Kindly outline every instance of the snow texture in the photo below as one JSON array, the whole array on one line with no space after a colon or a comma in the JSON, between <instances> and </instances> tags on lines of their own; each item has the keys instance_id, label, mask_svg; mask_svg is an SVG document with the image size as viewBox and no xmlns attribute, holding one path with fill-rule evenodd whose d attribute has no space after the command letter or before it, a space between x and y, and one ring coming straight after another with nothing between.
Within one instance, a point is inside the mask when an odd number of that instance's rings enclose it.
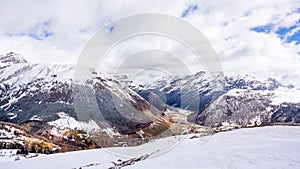
<instances>
[{"instance_id":1,"label":"snow texture","mask_svg":"<svg viewBox=\"0 0 300 169\"><path fill-rule=\"evenodd\" d=\"M186 139L173 149L167 153L157 156L154 155L149 158L124 168L141 169L165 169L169 168L176 169L181 169L185 168L192 169L251 169L284 169L298 169L300 166L300 127L290 126L273 126L271 127L265 127L242 129L226 132L217 133L209 138L205 137L194 139ZM110 153L111 148L101 149L89 150L57 154L45 156L40 156L30 159L21 159L20 161L4 160L0 160L0 169L21 169L25 168L29 169L42 168L46 169L61 168L77 168L81 167L90 169L99 168L99 169L112 167L115 165L111 162L116 162L120 159L125 160ZM122 151L134 148L126 147L128 148L116 148ZM155 145L155 142L141 146Z\"/></svg>"}]
</instances>

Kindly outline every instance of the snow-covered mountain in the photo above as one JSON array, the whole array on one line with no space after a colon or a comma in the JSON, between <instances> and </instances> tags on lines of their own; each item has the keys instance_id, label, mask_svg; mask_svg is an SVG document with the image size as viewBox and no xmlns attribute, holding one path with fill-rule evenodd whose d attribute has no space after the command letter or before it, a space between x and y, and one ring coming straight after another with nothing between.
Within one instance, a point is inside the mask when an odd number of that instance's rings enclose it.
<instances>
[{"instance_id":1,"label":"snow-covered mountain","mask_svg":"<svg viewBox=\"0 0 300 169\"><path fill-rule=\"evenodd\" d=\"M300 97L298 89L291 89L281 88L273 91L265 90L257 90L237 89L233 89L224 94L207 106L196 118L197 123L209 126L218 126L222 128L226 129L226 127L236 127L255 126L266 125L274 123L296 124L300 122Z\"/></svg>"},{"instance_id":2,"label":"snow-covered mountain","mask_svg":"<svg viewBox=\"0 0 300 169\"><path fill-rule=\"evenodd\" d=\"M89 78L83 84L74 80L75 65L68 64L51 64L29 63L18 54L10 53L0 57L0 120L20 124L30 121L40 121L59 128L65 126L73 130L91 128L102 129L112 138L119 134L133 134L135 138L150 137L170 128L180 132L176 134L185 133L195 123L201 125L214 127L218 130L225 130L238 127L266 125L273 123L281 123L296 124L300 122L300 90L292 85L283 85L271 78L262 81L247 75L227 75L217 74L213 77L203 72L187 76L162 77L150 84L138 85L130 81L124 76L112 77L100 71L90 70ZM171 132L163 136L173 135ZM218 77L218 81L214 78Z\"/></svg>"},{"instance_id":3,"label":"snow-covered mountain","mask_svg":"<svg viewBox=\"0 0 300 169\"><path fill-rule=\"evenodd\" d=\"M144 99L126 86L115 80L111 77L101 72L91 71L91 76L85 84L74 82L74 76L75 66L66 64L50 64L28 63L19 54L10 53L1 57L0 62L0 120L20 124L30 120L39 120L45 122L50 122L58 120L62 112L75 119L88 122L93 120L100 126L115 128L120 132L125 133L133 133L141 128L149 126L156 115L161 115L160 111L153 107L150 109L150 104ZM139 122L135 119L148 119L148 121ZM75 103L78 109L75 112Z\"/></svg>"},{"instance_id":4,"label":"snow-covered mountain","mask_svg":"<svg viewBox=\"0 0 300 169\"><path fill-rule=\"evenodd\" d=\"M140 85L135 85L133 82L127 81L128 86L134 90L150 102L152 98L161 97L161 102L155 101L154 106L158 103L159 107L172 106L192 111L195 113L189 115L188 120L201 125L219 127L223 126L240 127L260 125L266 125L272 123L300 123L300 89L292 85L284 85L280 83L273 78L269 78L265 80L259 80L252 76L231 74L223 76L221 81L222 87L217 87L215 78L202 71L197 74L186 76L162 77L150 84Z\"/></svg>"},{"instance_id":5,"label":"snow-covered mountain","mask_svg":"<svg viewBox=\"0 0 300 169\"><path fill-rule=\"evenodd\" d=\"M11 52L5 55L4 56L0 55L0 68L4 68L9 66L13 64L22 63L27 63L27 62L23 57L22 55Z\"/></svg>"}]
</instances>

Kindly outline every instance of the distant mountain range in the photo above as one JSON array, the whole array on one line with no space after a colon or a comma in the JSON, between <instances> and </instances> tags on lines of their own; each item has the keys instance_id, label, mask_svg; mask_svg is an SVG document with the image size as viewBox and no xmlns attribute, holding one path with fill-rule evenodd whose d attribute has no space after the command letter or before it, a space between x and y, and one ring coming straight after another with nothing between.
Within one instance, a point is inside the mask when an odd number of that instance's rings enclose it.
<instances>
[{"instance_id":1,"label":"distant mountain range","mask_svg":"<svg viewBox=\"0 0 300 169\"><path fill-rule=\"evenodd\" d=\"M101 128L112 128L115 132L123 134L136 134L142 130L147 130L148 134L156 135L149 130L150 127L157 132L158 128L152 126L158 124L167 128L175 121L180 125L184 120L186 124L195 124L217 128L221 130L230 128L265 125L277 123L292 124L300 123L300 89L292 85L283 85L271 77L264 81L260 81L253 77L246 75L225 75L222 82L222 89L217 88L213 77L204 72L199 72L193 75L185 76L163 77L150 84L138 85L123 76L112 77L100 71L90 71L91 77L83 85L74 81L75 65L67 64L51 64L29 63L19 54L9 53L0 57L0 120L17 124L21 124L31 121L39 121L49 124L53 124L64 117L87 123L94 123Z\"/></svg>"},{"instance_id":2,"label":"distant mountain range","mask_svg":"<svg viewBox=\"0 0 300 169\"><path fill-rule=\"evenodd\" d=\"M261 81L254 77L249 75L241 75L237 74L225 75L222 78L222 89L216 87L216 79L212 76L221 76L217 74L211 76L204 72L199 72L195 74L187 76L162 77L150 84L141 85L137 85L123 77L119 78L135 91L160 109L165 105L192 111L193 113L188 115L188 120L197 124L213 127L219 126L236 127L241 127L254 126L283 123L286 124L295 124L300 123L300 89L291 84L287 85L283 85L273 78L269 78L263 81ZM162 99L158 99L152 99L158 97Z\"/></svg>"}]
</instances>

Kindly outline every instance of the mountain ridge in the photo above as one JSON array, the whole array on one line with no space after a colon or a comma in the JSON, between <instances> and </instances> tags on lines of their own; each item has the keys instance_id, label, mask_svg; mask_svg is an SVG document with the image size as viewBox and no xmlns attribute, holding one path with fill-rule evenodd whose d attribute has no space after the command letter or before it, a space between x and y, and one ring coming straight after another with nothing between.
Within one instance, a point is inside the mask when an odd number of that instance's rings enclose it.
<instances>
[{"instance_id":1,"label":"mountain ridge","mask_svg":"<svg viewBox=\"0 0 300 169\"><path fill-rule=\"evenodd\" d=\"M52 124L63 118L72 118L76 120L94 124L106 130L111 130L116 133L129 134L142 138L158 134L170 129L181 131L177 134L185 133L188 128L200 128L204 126L221 130L225 130L237 127L257 126L278 123L293 124L300 123L300 89L292 85L283 85L273 78L262 81L248 75L223 75L222 88L217 87L219 82L202 71L192 75L161 78L150 84L138 85L123 76L110 76L101 71L89 70L89 78L82 84L74 80L75 65L69 64L47 64L29 63L17 54L9 53L0 60L0 120L20 124L33 120L41 121ZM173 133L167 131L165 136ZM63 112L68 116L60 116ZM143 136L137 133L142 133L146 131Z\"/></svg>"}]
</instances>

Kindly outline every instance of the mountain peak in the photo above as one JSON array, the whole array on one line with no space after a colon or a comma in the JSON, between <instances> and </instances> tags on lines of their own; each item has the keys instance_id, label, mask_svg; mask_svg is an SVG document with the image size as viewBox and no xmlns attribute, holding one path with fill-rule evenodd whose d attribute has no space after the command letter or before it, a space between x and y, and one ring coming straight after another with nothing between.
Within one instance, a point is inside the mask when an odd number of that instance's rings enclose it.
<instances>
[{"instance_id":1,"label":"mountain peak","mask_svg":"<svg viewBox=\"0 0 300 169\"><path fill-rule=\"evenodd\" d=\"M27 62L22 55L12 52L10 52L3 56L0 56L0 62L3 63L9 63L14 64L23 63L27 63Z\"/></svg>"}]
</instances>

